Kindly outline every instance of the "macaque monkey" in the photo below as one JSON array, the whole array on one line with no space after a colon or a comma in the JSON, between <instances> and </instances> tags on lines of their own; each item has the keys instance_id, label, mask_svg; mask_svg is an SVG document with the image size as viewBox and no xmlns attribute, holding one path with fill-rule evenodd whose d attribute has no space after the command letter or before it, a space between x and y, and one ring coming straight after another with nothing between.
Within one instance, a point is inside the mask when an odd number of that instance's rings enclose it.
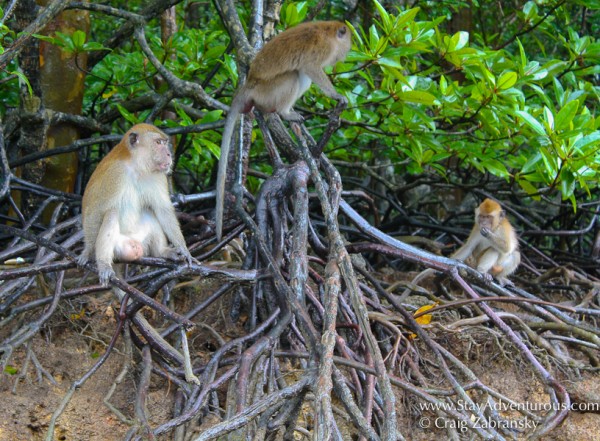
<instances>
[{"instance_id":1,"label":"macaque monkey","mask_svg":"<svg viewBox=\"0 0 600 441\"><path fill-rule=\"evenodd\" d=\"M112 260L131 261L136 260L145 255L174 258L181 254L190 265L192 258L186 246L169 194L167 177L172 165L169 138L155 126L147 124L137 124L130 129L121 140L97 166L85 189L82 202L82 218L85 246L78 262L83 266L94 254L98 270L100 282L106 286L114 273ZM172 245L168 246L167 239Z\"/></svg>"},{"instance_id":2,"label":"macaque monkey","mask_svg":"<svg viewBox=\"0 0 600 441\"><path fill-rule=\"evenodd\" d=\"M218 240L222 236L225 184L227 163L231 140L236 122L240 113L248 113L255 107L265 113L277 113L284 119L292 121L303 121L302 117L292 109L295 103L314 82L319 86L325 95L345 104L347 99L337 92L324 72L324 67L333 65L344 59L351 47L351 38L350 31L344 23L336 21L319 21L300 24L281 33L265 44L251 63L245 84L241 86L232 102L226 121L222 139L216 189L216 233Z\"/></svg>"},{"instance_id":3,"label":"macaque monkey","mask_svg":"<svg viewBox=\"0 0 600 441\"><path fill-rule=\"evenodd\" d=\"M505 285L508 281L507 277L514 272L520 263L521 257L518 247L518 240L515 232L498 202L487 198L475 209L475 224L465 244L454 253L451 257L465 262L490 278L495 276L501 285ZM416 285L426 277L434 273L434 269L428 269L418 274L412 281L410 285ZM400 299L405 299L410 293L412 289L408 288L401 294Z\"/></svg>"},{"instance_id":4,"label":"macaque monkey","mask_svg":"<svg viewBox=\"0 0 600 441\"><path fill-rule=\"evenodd\" d=\"M452 255L453 258L464 261L474 267L480 272L495 277L503 284L507 281L507 277L514 272L520 263L521 257L518 248L518 241L515 231L506 217L505 212L497 202L487 197L475 211L475 224L465 244Z\"/></svg>"}]
</instances>

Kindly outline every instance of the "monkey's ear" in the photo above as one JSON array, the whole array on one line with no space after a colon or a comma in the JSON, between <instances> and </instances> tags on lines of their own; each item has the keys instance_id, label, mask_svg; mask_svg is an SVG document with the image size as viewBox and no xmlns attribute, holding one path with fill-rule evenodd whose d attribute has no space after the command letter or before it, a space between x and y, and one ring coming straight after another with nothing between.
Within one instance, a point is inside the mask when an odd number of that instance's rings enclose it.
<instances>
[{"instance_id":1,"label":"monkey's ear","mask_svg":"<svg viewBox=\"0 0 600 441\"><path fill-rule=\"evenodd\" d=\"M346 35L347 31L347 30L346 26L343 26L339 28L337 32L337 37L341 39L342 38Z\"/></svg>"},{"instance_id":2,"label":"monkey's ear","mask_svg":"<svg viewBox=\"0 0 600 441\"><path fill-rule=\"evenodd\" d=\"M139 137L138 133L134 132L131 132L129 135L129 143L130 147L133 147L138 141Z\"/></svg>"},{"instance_id":3,"label":"monkey's ear","mask_svg":"<svg viewBox=\"0 0 600 441\"><path fill-rule=\"evenodd\" d=\"M506 216L506 215L504 210L500 210L499 217L500 219L504 219Z\"/></svg>"}]
</instances>

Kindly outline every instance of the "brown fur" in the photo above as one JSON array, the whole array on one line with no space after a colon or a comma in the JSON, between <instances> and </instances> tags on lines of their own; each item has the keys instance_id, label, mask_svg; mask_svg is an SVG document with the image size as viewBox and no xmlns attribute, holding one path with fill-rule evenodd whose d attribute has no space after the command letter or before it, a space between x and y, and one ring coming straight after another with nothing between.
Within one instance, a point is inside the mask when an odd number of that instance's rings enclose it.
<instances>
[{"instance_id":1,"label":"brown fur","mask_svg":"<svg viewBox=\"0 0 600 441\"><path fill-rule=\"evenodd\" d=\"M302 117L291 109L295 103L310 86L311 82L316 83L327 97L346 103L345 97L337 92L322 69L343 60L351 47L351 38L350 31L345 24L335 21L322 21L302 23L281 33L264 45L251 64L246 82L238 91L233 101L226 121L222 139L216 189L216 234L220 241L222 234L222 228L226 171L229 150L234 127L240 113L247 113L254 107L265 113L277 112L282 118L293 121L301 121Z\"/></svg>"},{"instance_id":2,"label":"brown fur","mask_svg":"<svg viewBox=\"0 0 600 441\"><path fill-rule=\"evenodd\" d=\"M475 224L466 242L452 257L469 263L479 271L496 277L501 281L514 272L520 263L520 253L518 249L518 238L500 205L494 200L486 198L475 211Z\"/></svg>"},{"instance_id":3,"label":"brown fur","mask_svg":"<svg viewBox=\"0 0 600 441\"><path fill-rule=\"evenodd\" d=\"M82 221L84 233L85 247L79 259L79 264L85 264L94 254L101 283L106 284L115 273L112 266L114 259L128 261L135 260L144 255L172 257L180 253L190 263L191 257L182 234L169 196L167 176L172 166L169 139L160 129L148 124L137 124L130 129L116 146L100 162L87 184L82 201ZM167 238L174 247L167 246Z\"/></svg>"}]
</instances>

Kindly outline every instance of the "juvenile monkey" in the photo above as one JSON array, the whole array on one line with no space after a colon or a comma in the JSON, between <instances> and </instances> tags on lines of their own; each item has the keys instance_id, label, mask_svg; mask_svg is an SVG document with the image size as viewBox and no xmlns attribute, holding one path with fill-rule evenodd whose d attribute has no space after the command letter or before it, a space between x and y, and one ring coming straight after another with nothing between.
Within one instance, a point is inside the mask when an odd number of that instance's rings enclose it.
<instances>
[{"instance_id":1,"label":"juvenile monkey","mask_svg":"<svg viewBox=\"0 0 600 441\"><path fill-rule=\"evenodd\" d=\"M97 166L85 189L82 202L82 218L85 246L77 262L83 265L94 255L98 269L100 282L106 285L115 273L112 266L114 260L133 261L145 255L172 258L182 254L190 265L192 258L187 248L169 196L167 176L172 166L169 138L155 126L147 124L137 124L130 129L121 140ZM169 247L167 240L174 246Z\"/></svg>"},{"instance_id":2,"label":"juvenile monkey","mask_svg":"<svg viewBox=\"0 0 600 441\"><path fill-rule=\"evenodd\" d=\"M232 102L226 121L222 139L216 189L216 237L221 240L223 219L225 184L227 163L231 140L236 122L240 113L248 113L255 107L265 113L277 113L284 119L292 121L302 121L302 117L291 108L314 81L319 86L325 95L336 100L340 103L346 103L346 98L337 92L324 72L324 67L332 65L344 59L351 47L351 36L346 24L336 21L322 21L302 23L281 33L265 44L251 63L245 84L241 86Z\"/></svg>"},{"instance_id":3,"label":"juvenile monkey","mask_svg":"<svg viewBox=\"0 0 600 441\"><path fill-rule=\"evenodd\" d=\"M515 232L498 202L487 198L475 209L475 224L466 242L451 257L465 262L482 273L497 278L500 284L504 285L508 281L507 277L514 272L520 263L521 257L518 247L518 240ZM428 276L435 272L431 268L421 272L412 280L411 284L415 285ZM411 291L408 287L401 296L403 300Z\"/></svg>"},{"instance_id":4,"label":"juvenile monkey","mask_svg":"<svg viewBox=\"0 0 600 441\"><path fill-rule=\"evenodd\" d=\"M507 277L514 272L520 263L521 257L518 248L518 241L517 236L512 226L506 217L505 212L497 202L487 197L475 211L475 224L465 244L451 256L456 259L468 262L480 272L496 277L501 283L505 283Z\"/></svg>"}]
</instances>

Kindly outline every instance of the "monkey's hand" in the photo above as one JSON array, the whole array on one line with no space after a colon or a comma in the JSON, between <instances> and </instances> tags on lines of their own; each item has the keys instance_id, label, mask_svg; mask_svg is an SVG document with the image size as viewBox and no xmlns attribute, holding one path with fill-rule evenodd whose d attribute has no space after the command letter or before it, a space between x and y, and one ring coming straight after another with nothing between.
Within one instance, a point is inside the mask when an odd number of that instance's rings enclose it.
<instances>
[{"instance_id":1,"label":"monkey's hand","mask_svg":"<svg viewBox=\"0 0 600 441\"><path fill-rule=\"evenodd\" d=\"M77 259L77 264L82 267L86 265L88 263L89 259L88 257L82 254Z\"/></svg>"},{"instance_id":2,"label":"monkey's hand","mask_svg":"<svg viewBox=\"0 0 600 441\"><path fill-rule=\"evenodd\" d=\"M171 259L179 261L183 258L188 266L191 266L194 260L186 246L179 246L181 247L171 248L171 251L165 256Z\"/></svg>"},{"instance_id":3,"label":"monkey's hand","mask_svg":"<svg viewBox=\"0 0 600 441\"><path fill-rule=\"evenodd\" d=\"M485 227L481 227L480 230L481 235L484 237L489 238L492 234L492 233L489 229Z\"/></svg>"}]
</instances>

